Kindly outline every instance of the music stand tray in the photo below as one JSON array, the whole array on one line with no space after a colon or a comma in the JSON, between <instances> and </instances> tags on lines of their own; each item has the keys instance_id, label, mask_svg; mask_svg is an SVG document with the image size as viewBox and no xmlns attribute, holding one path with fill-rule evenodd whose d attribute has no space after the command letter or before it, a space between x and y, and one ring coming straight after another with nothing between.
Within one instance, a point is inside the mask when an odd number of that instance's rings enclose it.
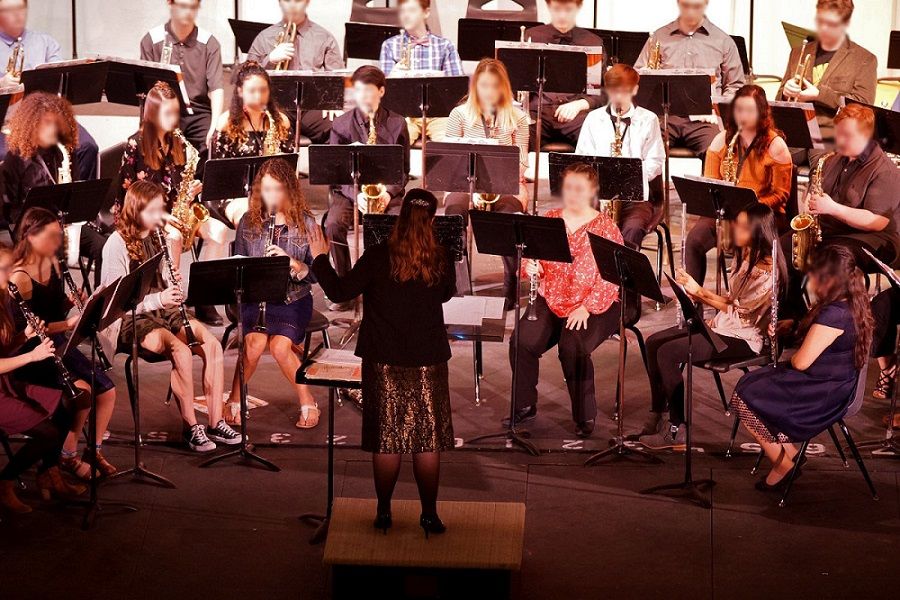
<instances>
[{"instance_id":1,"label":"music stand tray","mask_svg":"<svg viewBox=\"0 0 900 600\"><path fill-rule=\"evenodd\" d=\"M24 199L22 214L30 207L41 207L60 215L68 222L85 222L93 220L98 214L111 185L112 179L106 179L79 181L63 184L56 184L31 188Z\"/></svg>"},{"instance_id":2,"label":"music stand tray","mask_svg":"<svg viewBox=\"0 0 900 600\"><path fill-rule=\"evenodd\" d=\"M702 74L686 74L673 70L654 71L641 69L641 83L634 103L661 116L667 111L668 116L706 115L712 112L711 88L710 75Z\"/></svg>"},{"instance_id":3,"label":"music stand tray","mask_svg":"<svg viewBox=\"0 0 900 600\"><path fill-rule=\"evenodd\" d=\"M614 200L630 202L639 202L646 201L644 190L645 184L642 159L635 158L590 156L564 153L550 152L549 157L549 172L551 193L558 196L561 192L562 180L562 173L570 164L584 163L594 167L600 179L600 188L598 196L600 200Z\"/></svg>"},{"instance_id":4,"label":"music stand tray","mask_svg":"<svg viewBox=\"0 0 900 600\"><path fill-rule=\"evenodd\" d=\"M209 202L249 196L252 185L258 171L264 163L274 159L282 159L287 161L296 171L299 155L295 153L264 156L211 159L205 162L203 177L203 192L201 198L203 202Z\"/></svg>"},{"instance_id":5,"label":"music stand tray","mask_svg":"<svg viewBox=\"0 0 900 600\"><path fill-rule=\"evenodd\" d=\"M298 107L303 110L343 110L345 106L345 75L332 72L290 71L271 71L269 74L272 81L273 92L277 103L283 109L292 112Z\"/></svg>"}]
</instances>

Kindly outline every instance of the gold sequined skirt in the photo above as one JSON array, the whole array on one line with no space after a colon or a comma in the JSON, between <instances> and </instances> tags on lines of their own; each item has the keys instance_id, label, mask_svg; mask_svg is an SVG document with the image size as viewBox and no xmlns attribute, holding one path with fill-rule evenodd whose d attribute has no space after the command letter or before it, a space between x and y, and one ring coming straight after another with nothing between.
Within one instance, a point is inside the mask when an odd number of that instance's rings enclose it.
<instances>
[{"instance_id":1,"label":"gold sequined skirt","mask_svg":"<svg viewBox=\"0 0 900 600\"><path fill-rule=\"evenodd\" d=\"M448 363L424 367L406 367L394 366L363 360L362 366L363 414L362 449L369 452L406 454L447 450L454 447L449 390Z\"/></svg>"}]
</instances>

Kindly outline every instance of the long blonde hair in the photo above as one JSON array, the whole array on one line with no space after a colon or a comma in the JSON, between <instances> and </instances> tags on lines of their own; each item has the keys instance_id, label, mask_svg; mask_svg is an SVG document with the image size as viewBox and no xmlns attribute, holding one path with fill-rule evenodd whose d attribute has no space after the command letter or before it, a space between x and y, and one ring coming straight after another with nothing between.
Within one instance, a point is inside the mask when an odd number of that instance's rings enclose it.
<instances>
[{"instance_id":1,"label":"long blonde hair","mask_svg":"<svg viewBox=\"0 0 900 600\"><path fill-rule=\"evenodd\" d=\"M513 94L507 70L503 63L496 59L486 58L480 61L470 79L469 91L463 106L463 110L466 120L472 122L480 122L483 116L481 106L477 92L477 82L482 75L493 74L500 80L501 95L494 124L502 130L515 131L520 114L519 110L513 105Z\"/></svg>"}]
</instances>

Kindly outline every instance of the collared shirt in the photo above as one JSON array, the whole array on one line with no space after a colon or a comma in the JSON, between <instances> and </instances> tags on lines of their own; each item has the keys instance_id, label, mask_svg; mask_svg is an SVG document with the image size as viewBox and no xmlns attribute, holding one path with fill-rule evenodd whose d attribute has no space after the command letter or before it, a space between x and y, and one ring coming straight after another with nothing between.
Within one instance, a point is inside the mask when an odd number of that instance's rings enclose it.
<instances>
[{"instance_id":1,"label":"collared shirt","mask_svg":"<svg viewBox=\"0 0 900 600\"><path fill-rule=\"evenodd\" d=\"M298 26L295 42L295 53L289 70L330 71L344 69L344 63L341 51L334 36L324 28L307 18L302 24ZM279 22L265 29L256 37L247 55L247 60L255 61L265 68L270 68L268 57L269 53L275 48L278 36L284 29L284 22Z\"/></svg>"},{"instance_id":2,"label":"collared shirt","mask_svg":"<svg viewBox=\"0 0 900 600\"><path fill-rule=\"evenodd\" d=\"M563 45L590 46L602 46L603 42L601 38L586 29L576 27L564 34L548 23L528 29L525 33L526 40L530 39L533 43L541 43ZM604 99L602 95L545 93L543 100L544 110L552 113L557 106L576 100L583 99L587 101L591 110L598 108L604 104ZM537 112L537 94L531 94L531 112Z\"/></svg>"},{"instance_id":3,"label":"collared shirt","mask_svg":"<svg viewBox=\"0 0 900 600\"><path fill-rule=\"evenodd\" d=\"M693 33L682 31L677 20L655 31L644 47L635 65L636 69L646 66L651 43L659 42L662 55L663 69L714 69L716 78L715 88L718 95L731 98L745 82L745 74L735 42L728 34L704 18L700 27Z\"/></svg>"},{"instance_id":4,"label":"collared shirt","mask_svg":"<svg viewBox=\"0 0 900 600\"><path fill-rule=\"evenodd\" d=\"M299 226L284 224L275 226L275 234L273 243L286 252L288 256L310 267L314 259L310 251L308 233L318 226L313 216L307 215L304 219L305 232L301 231ZM236 230L233 254L237 256L257 257L263 256L267 240L267 233L271 217L265 218L257 231L251 226L249 217L245 214L241 219ZM315 277L311 272L301 280L290 278L287 292L286 303L290 303L308 296L311 292L311 283L315 283Z\"/></svg>"},{"instance_id":5,"label":"collared shirt","mask_svg":"<svg viewBox=\"0 0 900 600\"><path fill-rule=\"evenodd\" d=\"M404 149L404 180L401 185L388 185L387 190L393 199L402 195L408 176L410 164L410 143L408 127L404 117L381 106L375 114L376 143L382 145L401 145ZM357 107L335 118L330 134L329 143L344 145L358 143L364 144L368 141L369 123L367 115ZM355 189L351 186L342 186L338 191L346 197L355 198Z\"/></svg>"},{"instance_id":6,"label":"collared shirt","mask_svg":"<svg viewBox=\"0 0 900 600\"><path fill-rule=\"evenodd\" d=\"M160 62L164 44L169 42L173 47L171 62L181 67L191 104L209 110L211 105L209 97L210 92L223 88L223 69L220 43L208 30L197 27L183 40L179 40L173 33L168 22L149 31L142 39L140 45L141 60Z\"/></svg>"},{"instance_id":7,"label":"collared shirt","mask_svg":"<svg viewBox=\"0 0 900 600\"><path fill-rule=\"evenodd\" d=\"M622 156L626 158L638 158L643 160L644 186L644 198L649 199L649 182L661 174L665 156L664 147L658 117L653 113L643 108L634 106L623 115L623 120L630 120L624 133L622 148ZM606 157L611 156L611 146L615 138L615 133L609 105L590 111L586 117L580 132L575 154ZM620 127L625 128L624 122Z\"/></svg>"},{"instance_id":8,"label":"collared shirt","mask_svg":"<svg viewBox=\"0 0 900 600\"><path fill-rule=\"evenodd\" d=\"M457 76L464 75L462 64L456 48L449 39L428 32L423 40L414 42L411 50L410 63L410 69L416 71L439 71L448 76ZM384 41L381 48L380 59L381 68L385 75L389 76L401 58L411 38L407 32L403 32Z\"/></svg>"},{"instance_id":9,"label":"collared shirt","mask_svg":"<svg viewBox=\"0 0 900 600\"><path fill-rule=\"evenodd\" d=\"M62 59L60 45L54 38L47 34L26 29L19 38L12 38L4 32L0 32L0 63L5 67L16 44L21 42L25 51L24 70L32 69L41 64L59 61Z\"/></svg>"}]
</instances>

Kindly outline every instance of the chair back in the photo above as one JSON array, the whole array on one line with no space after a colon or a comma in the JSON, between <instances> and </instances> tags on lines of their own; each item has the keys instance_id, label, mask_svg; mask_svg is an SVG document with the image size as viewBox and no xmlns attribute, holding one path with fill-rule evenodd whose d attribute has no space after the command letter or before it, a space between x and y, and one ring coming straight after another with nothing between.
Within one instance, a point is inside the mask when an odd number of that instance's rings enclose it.
<instances>
[{"instance_id":1,"label":"chair back","mask_svg":"<svg viewBox=\"0 0 900 600\"><path fill-rule=\"evenodd\" d=\"M466 18L488 19L495 20L538 21L538 16L536 0L508 0L520 6L522 10L493 10L483 8L494 0L468 0L468 5L466 14Z\"/></svg>"},{"instance_id":2,"label":"chair back","mask_svg":"<svg viewBox=\"0 0 900 600\"><path fill-rule=\"evenodd\" d=\"M860 410L863 404L865 397L866 386L868 367L868 361L858 374L856 386L853 399L843 417L846 418L855 416Z\"/></svg>"},{"instance_id":3,"label":"chair back","mask_svg":"<svg viewBox=\"0 0 900 600\"><path fill-rule=\"evenodd\" d=\"M359 23L365 23L383 25L396 26L399 30L398 9L395 3L389 1L384 4L393 5L384 7L368 6L369 0L353 0L351 7L351 11L349 21ZM430 15L427 23L430 31L440 36L440 26L437 3L433 2L430 11Z\"/></svg>"}]
</instances>

